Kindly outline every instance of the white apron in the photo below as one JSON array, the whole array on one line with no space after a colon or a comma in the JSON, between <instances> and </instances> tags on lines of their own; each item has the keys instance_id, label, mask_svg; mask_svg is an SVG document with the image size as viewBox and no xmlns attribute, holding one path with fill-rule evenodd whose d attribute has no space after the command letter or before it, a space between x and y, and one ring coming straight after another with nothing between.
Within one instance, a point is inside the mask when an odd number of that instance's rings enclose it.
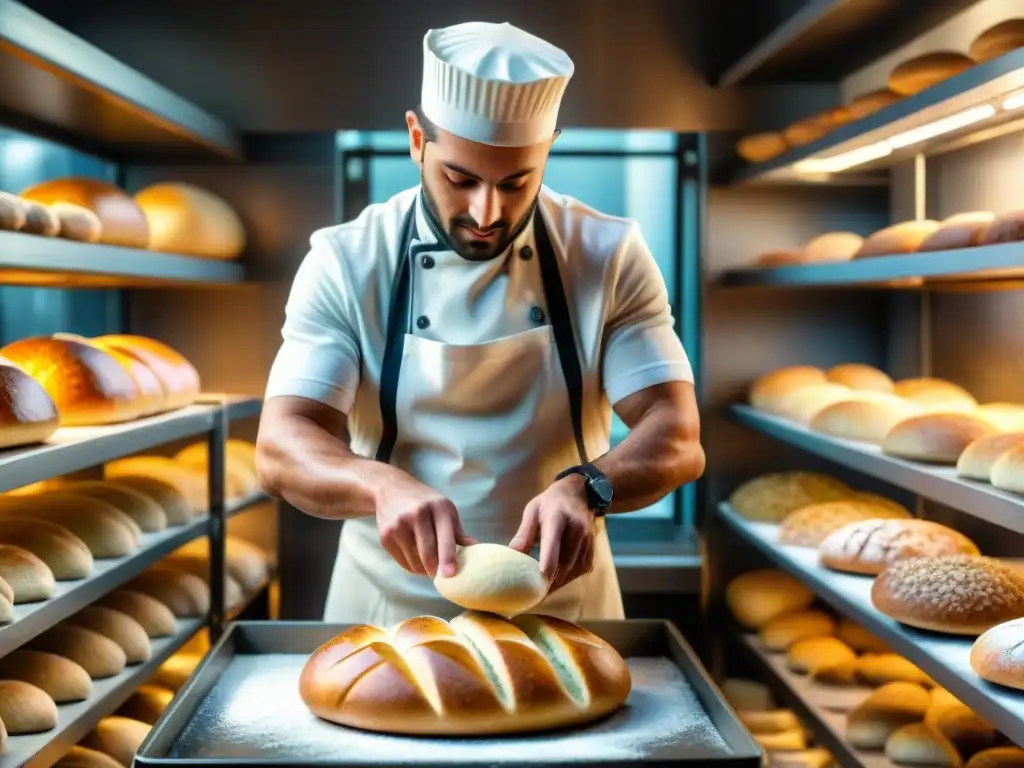
<instances>
[{"instance_id":1,"label":"white apron","mask_svg":"<svg viewBox=\"0 0 1024 768\"><path fill-rule=\"evenodd\" d=\"M518 530L526 504L550 485L558 471L587 459L581 424L582 384L571 320L540 205L533 216L537 256L528 261L541 271L550 319L536 328L482 344L452 345L414 336L409 331L409 262L425 252L447 248L440 237L438 244L419 244L414 201L403 222L398 264L388 314L387 342L381 371L380 396L383 433L375 457L393 464L451 500L458 510L464 531L478 541L508 544ZM402 568L381 545L374 516L344 522L323 620L334 623L367 623L380 626L424 614L450 619L463 610L442 598L428 577L413 575ZM597 521L594 569L551 595L531 612L551 614L571 621L625 618L604 520Z\"/></svg>"}]
</instances>

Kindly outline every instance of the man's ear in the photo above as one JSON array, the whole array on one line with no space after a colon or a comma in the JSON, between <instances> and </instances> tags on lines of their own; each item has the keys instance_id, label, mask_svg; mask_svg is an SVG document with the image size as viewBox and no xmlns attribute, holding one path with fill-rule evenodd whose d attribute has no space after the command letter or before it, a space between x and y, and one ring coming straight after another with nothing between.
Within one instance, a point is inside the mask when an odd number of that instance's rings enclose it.
<instances>
[{"instance_id":1,"label":"man's ear","mask_svg":"<svg viewBox=\"0 0 1024 768\"><path fill-rule=\"evenodd\" d=\"M406 121L409 134L409 143L410 155L413 161L419 166L421 165L425 136L421 125L414 111L410 110L406 112Z\"/></svg>"}]
</instances>

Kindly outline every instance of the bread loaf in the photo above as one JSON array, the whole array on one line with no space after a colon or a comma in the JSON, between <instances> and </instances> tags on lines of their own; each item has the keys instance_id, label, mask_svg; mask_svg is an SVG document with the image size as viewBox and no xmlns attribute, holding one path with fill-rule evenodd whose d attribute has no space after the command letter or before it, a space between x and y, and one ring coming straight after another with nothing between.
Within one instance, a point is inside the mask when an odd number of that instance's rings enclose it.
<instances>
[{"instance_id":1,"label":"bread loaf","mask_svg":"<svg viewBox=\"0 0 1024 768\"><path fill-rule=\"evenodd\" d=\"M22 197L48 205L59 203L69 203L93 212L101 222L102 230L100 241L107 244L136 248L146 248L149 240L149 230L146 218L139 206L123 191L113 184L97 179L81 177L67 177L40 183L20 192Z\"/></svg>"},{"instance_id":2,"label":"bread loaf","mask_svg":"<svg viewBox=\"0 0 1024 768\"><path fill-rule=\"evenodd\" d=\"M122 768L121 763L108 755L101 752L78 745L75 745L54 764L54 768Z\"/></svg>"},{"instance_id":3,"label":"bread loaf","mask_svg":"<svg viewBox=\"0 0 1024 768\"><path fill-rule=\"evenodd\" d=\"M779 709L767 711L741 711L737 713L741 721L752 734L774 734L789 731L797 731L802 729L802 724L791 709Z\"/></svg>"},{"instance_id":4,"label":"bread loaf","mask_svg":"<svg viewBox=\"0 0 1024 768\"><path fill-rule=\"evenodd\" d=\"M995 214L990 211L971 211L953 215L942 221L940 225L918 248L918 252L936 251L967 248L979 245L984 233L995 218Z\"/></svg>"},{"instance_id":5,"label":"bread loaf","mask_svg":"<svg viewBox=\"0 0 1024 768\"><path fill-rule=\"evenodd\" d=\"M27 643L29 649L42 651L62 656L75 662L85 669L92 679L103 679L119 674L124 670L127 662L125 651L114 641L93 630L64 624L58 624Z\"/></svg>"},{"instance_id":6,"label":"bread loaf","mask_svg":"<svg viewBox=\"0 0 1024 768\"><path fill-rule=\"evenodd\" d=\"M1001 490L1019 493L1024 492L1024 446L1016 445L1002 454L995 462L992 467L990 481L993 487Z\"/></svg>"},{"instance_id":7,"label":"bread loaf","mask_svg":"<svg viewBox=\"0 0 1024 768\"><path fill-rule=\"evenodd\" d=\"M824 233L817 236L808 241L804 246L803 251L805 261L809 263L826 263L850 261L863 243L863 237L855 233L842 231Z\"/></svg>"},{"instance_id":8,"label":"bread loaf","mask_svg":"<svg viewBox=\"0 0 1024 768\"><path fill-rule=\"evenodd\" d=\"M234 500L242 499L259 491L259 482L256 471L235 454L225 451L224 466L225 497ZM202 476L205 488L208 466L207 447L205 443L189 445L175 456L175 460L193 469Z\"/></svg>"},{"instance_id":9,"label":"bread loaf","mask_svg":"<svg viewBox=\"0 0 1024 768\"><path fill-rule=\"evenodd\" d=\"M986 749L973 755L968 761L965 768L1024 768L1024 749L1014 746L1005 746Z\"/></svg>"},{"instance_id":10,"label":"bread loaf","mask_svg":"<svg viewBox=\"0 0 1024 768\"><path fill-rule=\"evenodd\" d=\"M0 350L0 355L11 360L22 368L43 386L60 412L61 426L78 426L99 425L126 421L139 416L140 390L128 371L112 356L88 344L68 338L34 337L14 342Z\"/></svg>"},{"instance_id":11,"label":"bread loaf","mask_svg":"<svg viewBox=\"0 0 1024 768\"><path fill-rule=\"evenodd\" d=\"M129 616L139 623L150 638L168 637L176 633L176 623L174 614L166 605L155 598L143 593L125 589L119 589L100 598L95 603L96 605L112 609Z\"/></svg>"},{"instance_id":12,"label":"bread loaf","mask_svg":"<svg viewBox=\"0 0 1024 768\"><path fill-rule=\"evenodd\" d=\"M761 682L740 678L727 678L722 682L721 689L724 697L731 707L738 712L768 711L775 708L775 703L770 689Z\"/></svg>"},{"instance_id":13,"label":"bread loaf","mask_svg":"<svg viewBox=\"0 0 1024 768\"><path fill-rule=\"evenodd\" d=\"M152 684L160 686L176 692L184 685L202 660L202 654L194 653L185 653L179 652L170 657L162 664L158 668L150 680Z\"/></svg>"},{"instance_id":14,"label":"bread loaf","mask_svg":"<svg viewBox=\"0 0 1024 768\"><path fill-rule=\"evenodd\" d=\"M994 625L1024 615L1024 578L1013 568L992 558L955 555L938 557L902 560L888 566L875 580L871 594L873 604L881 612L904 624L927 630L960 635L977 636Z\"/></svg>"},{"instance_id":15,"label":"bread loaf","mask_svg":"<svg viewBox=\"0 0 1024 768\"><path fill-rule=\"evenodd\" d=\"M14 598L14 589L0 576L0 596L13 604Z\"/></svg>"},{"instance_id":16,"label":"bread loaf","mask_svg":"<svg viewBox=\"0 0 1024 768\"><path fill-rule=\"evenodd\" d=\"M840 664L856 661L856 654L841 641L834 637L813 637L799 640L790 646L787 652L787 665L790 670L799 674L809 674L820 667L830 667Z\"/></svg>"},{"instance_id":17,"label":"bread loaf","mask_svg":"<svg viewBox=\"0 0 1024 768\"><path fill-rule=\"evenodd\" d=\"M130 616L113 609L94 605L89 605L67 619L65 623L69 625L93 630L116 642L125 653L127 664L132 665L147 661L151 655L151 647L148 635L142 625Z\"/></svg>"},{"instance_id":18,"label":"bread loaf","mask_svg":"<svg viewBox=\"0 0 1024 768\"><path fill-rule=\"evenodd\" d=\"M981 238L980 245L991 245L1001 243L1018 242L1024 239L1024 209L1001 214L990 224Z\"/></svg>"},{"instance_id":19,"label":"bread loaf","mask_svg":"<svg viewBox=\"0 0 1024 768\"><path fill-rule=\"evenodd\" d=\"M827 371L826 375L829 381L856 390L862 390L886 393L891 393L894 388L894 382L886 373L870 365L858 363L846 363L834 366Z\"/></svg>"},{"instance_id":20,"label":"bread loaf","mask_svg":"<svg viewBox=\"0 0 1024 768\"><path fill-rule=\"evenodd\" d=\"M901 99L900 95L888 89L879 89L859 96L851 100L846 106L852 120L859 120L897 102Z\"/></svg>"},{"instance_id":21,"label":"bread loaf","mask_svg":"<svg viewBox=\"0 0 1024 768\"><path fill-rule=\"evenodd\" d=\"M163 508L152 498L126 484L110 480L102 481L76 481L65 486L66 491L75 495L99 499L113 506L131 518L143 533L153 533L165 530L167 526L167 515Z\"/></svg>"},{"instance_id":22,"label":"bread loaf","mask_svg":"<svg viewBox=\"0 0 1024 768\"><path fill-rule=\"evenodd\" d=\"M0 541L21 547L31 552L41 559L50 569L57 581L72 581L86 578L92 573L94 560L90 550L81 539L62 526L41 520L31 519L31 512L26 512L22 518L0 513Z\"/></svg>"},{"instance_id":23,"label":"bread loaf","mask_svg":"<svg viewBox=\"0 0 1024 768\"><path fill-rule=\"evenodd\" d=\"M184 254L214 259L235 259L241 255L246 243L245 231L238 215L224 199L207 190L194 185L178 182L165 182L148 186L135 194L134 199L146 216L149 226L149 246L152 250Z\"/></svg>"},{"instance_id":24,"label":"bread loaf","mask_svg":"<svg viewBox=\"0 0 1024 768\"><path fill-rule=\"evenodd\" d=\"M154 372L164 386L167 397L167 407L171 409L184 407L195 402L201 391L200 377L195 367L182 355L170 346L151 338L135 335L120 334L100 336L91 340L101 348L114 348L139 360Z\"/></svg>"},{"instance_id":25,"label":"bread loaf","mask_svg":"<svg viewBox=\"0 0 1024 768\"><path fill-rule=\"evenodd\" d=\"M453 576L436 575L434 583L441 596L462 608L506 615L524 613L542 601L547 594L549 584L541 572L539 562L532 557L500 544L481 543L459 548L456 561L456 572Z\"/></svg>"},{"instance_id":26,"label":"bread loaf","mask_svg":"<svg viewBox=\"0 0 1024 768\"><path fill-rule=\"evenodd\" d=\"M835 403L854 398L856 393L845 386L828 383L803 387L780 398L773 407L773 412L782 417L796 422L803 425L809 424L820 411Z\"/></svg>"},{"instance_id":27,"label":"bread loaf","mask_svg":"<svg viewBox=\"0 0 1024 768\"><path fill-rule=\"evenodd\" d=\"M874 232L865 239L861 247L855 255L855 259L910 253L917 251L920 245L940 227L939 222L932 220L912 220L898 223Z\"/></svg>"},{"instance_id":28,"label":"bread loaf","mask_svg":"<svg viewBox=\"0 0 1024 768\"><path fill-rule=\"evenodd\" d=\"M837 629L837 636L858 653L886 653L890 651L889 646L879 638L861 626L847 619L841 619Z\"/></svg>"},{"instance_id":29,"label":"bread loaf","mask_svg":"<svg viewBox=\"0 0 1024 768\"><path fill-rule=\"evenodd\" d=\"M129 474L120 474L116 472L116 486L129 488L143 494L157 503L162 509L166 518L168 526L173 527L184 525L193 520L197 513L195 509L190 505L187 493L171 483L158 478ZM204 510L207 505L204 499L203 506Z\"/></svg>"},{"instance_id":30,"label":"bread loaf","mask_svg":"<svg viewBox=\"0 0 1024 768\"><path fill-rule=\"evenodd\" d=\"M87 671L79 664L67 658L51 653L19 648L0 658L0 679L17 680L32 684L43 691L58 704L83 701L91 696L93 689L93 683Z\"/></svg>"},{"instance_id":31,"label":"bread loaf","mask_svg":"<svg viewBox=\"0 0 1024 768\"><path fill-rule=\"evenodd\" d=\"M100 720L95 729L80 742L82 746L99 751L113 758L126 768L131 768L139 748L151 729L150 725L130 718L119 716L109 716Z\"/></svg>"},{"instance_id":32,"label":"bread loaf","mask_svg":"<svg viewBox=\"0 0 1024 768\"><path fill-rule=\"evenodd\" d=\"M163 712L173 699L175 695L174 691L156 685L142 685L118 710L119 715L132 718L151 725L155 724Z\"/></svg>"},{"instance_id":33,"label":"bread loaf","mask_svg":"<svg viewBox=\"0 0 1024 768\"><path fill-rule=\"evenodd\" d=\"M194 618L204 616L210 608L210 593L208 585L199 577L190 573L166 567L155 566L140 574L126 585L128 589L146 594L165 604L179 618Z\"/></svg>"},{"instance_id":34,"label":"bread loaf","mask_svg":"<svg viewBox=\"0 0 1024 768\"><path fill-rule=\"evenodd\" d=\"M754 738L767 752L803 750L807 748L807 736L802 729L772 733L756 733L752 734Z\"/></svg>"},{"instance_id":35,"label":"bread loaf","mask_svg":"<svg viewBox=\"0 0 1024 768\"><path fill-rule=\"evenodd\" d=\"M974 62L981 63L997 58L1016 49L1024 46L1024 18L1012 18L1001 22L983 31L973 39L967 53Z\"/></svg>"},{"instance_id":36,"label":"bread loaf","mask_svg":"<svg viewBox=\"0 0 1024 768\"><path fill-rule=\"evenodd\" d=\"M744 518L758 522L779 523L795 511L807 505L853 497L854 491L837 479L822 473L810 471L788 471L767 474L748 480L735 489L729 497L729 504Z\"/></svg>"},{"instance_id":37,"label":"bread loaf","mask_svg":"<svg viewBox=\"0 0 1024 768\"><path fill-rule=\"evenodd\" d=\"M972 442L997 433L993 427L983 420L966 414L952 413L932 413L910 417L897 424L884 436L881 446L883 453L901 458L924 462L951 465L956 465L961 455Z\"/></svg>"},{"instance_id":38,"label":"bread loaf","mask_svg":"<svg viewBox=\"0 0 1024 768\"><path fill-rule=\"evenodd\" d=\"M99 499L54 491L49 491L32 496L12 497L0 503L0 518L36 518L60 525L70 531L85 543L95 558L123 557L136 551L140 543L141 532L132 519L113 506Z\"/></svg>"},{"instance_id":39,"label":"bread loaf","mask_svg":"<svg viewBox=\"0 0 1024 768\"><path fill-rule=\"evenodd\" d=\"M915 519L870 519L853 522L836 529L819 546L820 560L823 565L834 570L870 575L876 575L893 562L913 557L961 554L968 555L980 555L980 550L972 541L962 534L946 526L931 521Z\"/></svg>"},{"instance_id":40,"label":"bread loaf","mask_svg":"<svg viewBox=\"0 0 1024 768\"><path fill-rule=\"evenodd\" d=\"M417 617L385 629L364 625L350 627L312 653L301 672L298 689L306 706L318 717L343 725L381 732L429 735L476 735L532 731L588 722L620 708L631 690L630 668L615 649L594 634L559 619L525 614L507 621L495 615L469 611L448 622L432 617Z\"/></svg>"},{"instance_id":41,"label":"bread loaf","mask_svg":"<svg viewBox=\"0 0 1024 768\"><path fill-rule=\"evenodd\" d=\"M17 196L6 192L0 192L0 230L11 231L17 231L22 230L26 223L26 213L21 201Z\"/></svg>"},{"instance_id":42,"label":"bread loaf","mask_svg":"<svg viewBox=\"0 0 1024 768\"><path fill-rule=\"evenodd\" d=\"M44 387L24 370L7 358L0 356L0 450L44 442L52 436L59 426L60 416L56 405Z\"/></svg>"},{"instance_id":43,"label":"bread loaf","mask_svg":"<svg viewBox=\"0 0 1024 768\"><path fill-rule=\"evenodd\" d=\"M779 398L802 387L819 384L826 384L828 380L825 371L811 366L791 366L774 370L762 375L755 380L750 387L748 395L749 402L752 407L769 412L774 412L774 407Z\"/></svg>"},{"instance_id":44,"label":"bread loaf","mask_svg":"<svg viewBox=\"0 0 1024 768\"><path fill-rule=\"evenodd\" d=\"M175 488L185 497L189 506L192 510L204 513L208 512L208 502L205 477L201 473L170 458L158 456L134 456L117 460L106 464L104 470L104 477L122 482L128 477L146 477L158 480Z\"/></svg>"},{"instance_id":45,"label":"bread loaf","mask_svg":"<svg viewBox=\"0 0 1024 768\"><path fill-rule=\"evenodd\" d=\"M20 228L23 233L46 237L56 237L60 231L60 220L54 211L42 204L21 197L13 196L24 212L24 222ZM9 197L7 193L3 193L5 198Z\"/></svg>"},{"instance_id":46,"label":"bread loaf","mask_svg":"<svg viewBox=\"0 0 1024 768\"><path fill-rule=\"evenodd\" d=\"M249 594L264 586L269 578L269 566L267 554L258 547L239 537L230 535L225 538L225 562L228 575L237 582L244 593ZM200 538L187 543L173 552L171 558L193 559L209 563L209 542L207 538Z\"/></svg>"},{"instance_id":47,"label":"bread loaf","mask_svg":"<svg viewBox=\"0 0 1024 768\"><path fill-rule=\"evenodd\" d=\"M56 705L46 692L35 686L19 680L0 680L0 720L4 724L6 732L12 736L17 735L45 732L51 730L57 725L58 713Z\"/></svg>"},{"instance_id":48,"label":"bread loaf","mask_svg":"<svg viewBox=\"0 0 1024 768\"><path fill-rule=\"evenodd\" d=\"M103 223L95 213L87 208L71 203L57 202L47 206L58 217L59 225L58 237L65 239L78 242L99 243L103 236Z\"/></svg>"},{"instance_id":49,"label":"bread loaf","mask_svg":"<svg viewBox=\"0 0 1024 768\"><path fill-rule=\"evenodd\" d=\"M805 257L803 251L798 249L792 250L781 250L769 251L758 255L754 263L756 267L768 268L799 265L805 263Z\"/></svg>"},{"instance_id":50,"label":"bread loaf","mask_svg":"<svg viewBox=\"0 0 1024 768\"><path fill-rule=\"evenodd\" d=\"M996 684L1024 691L1024 630L1024 618L1015 618L994 626L981 633L972 646L970 654L970 663L973 670L983 679Z\"/></svg>"},{"instance_id":51,"label":"bread loaf","mask_svg":"<svg viewBox=\"0 0 1024 768\"><path fill-rule=\"evenodd\" d=\"M765 162L779 155L788 150L788 146L782 134L773 132L763 132L745 136L738 140L736 147L737 154L746 161L753 163Z\"/></svg>"},{"instance_id":52,"label":"bread loaf","mask_svg":"<svg viewBox=\"0 0 1024 768\"><path fill-rule=\"evenodd\" d=\"M949 740L961 755L968 756L994 745L996 737L996 732L992 725L976 714L967 706L950 696L945 696L937 699L933 693L932 700L923 722L927 726L940 733Z\"/></svg>"},{"instance_id":53,"label":"bread loaf","mask_svg":"<svg viewBox=\"0 0 1024 768\"><path fill-rule=\"evenodd\" d=\"M826 135L830 131L830 126L818 116L813 116L795 122L786 127L783 132L783 137L789 146L796 147L813 142Z\"/></svg>"},{"instance_id":54,"label":"bread loaf","mask_svg":"<svg viewBox=\"0 0 1024 768\"><path fill-rule=\"evenodd\" d=\"M974 62L966 55L952 51L940 51L927 53L907 60L896 66L889 75L887 83L888 88L898 94L905 96L911 96L949 78L959 74L974 66Z\"/></svg>"},{"instance_id":55,"label":"bread loaf","mask_svg":"<svg viewBox=\"0 0 1024 768\"><path fill-rule=\"evenodd\" d=\"M1024 406L1013 403L994 402L979 405L971 414L984 419L1001 432L1009 432L1024 431Z\"/></svg>"},{"instance_id":56,"label":"bread loaf","mask_svg":"<svg viewBox=\"0 0 1024 768\"><path fill-rule=\"evenodd\" d=\"M812 431L834 437L878 445L896 424L922 412L922 408L917 403L894 396L888 398L856 399L840 400L822 409L813 417L808 425Z\"/></svg>"},{"instance_id":57,"label":"bread loaf","mask_svg":"<svg viewBox=\"0 0 1024 768\"><path fill-rule=\"evenodd\" d=\"M784 572L774 569L759 569L746 572L732 579L726 586L725 600L728 608L739 623L748 629L759 629L777 616L787 613L807 609L814 600L814 594L807 586Z\"/></svg>"},{"instance_id":58,"label":"bread loaf","mask_svg":"<svg viewBox=\"0 0 1024 768\"><path fill-rule=\"evenodd\" d=\"M929 377L920 377L899 380L894 383L894 393L901 397L918 403L927 409L935 411L970 413L976 409L978 404L974 397L962 387L946 380Z\"/></svg>"},{"instance_id":59,"label":"bread loaf","mask_svg":"<svg viewBox=\"0 0 1024 768\"><path fill-rule=\"evenodd\" d=\"M993 468L997 461L1012 448L1019 445L1024 445L1024 432L1011 432L991 435L979 439L969 444L960 456L957 462L957 474L962 477L990 482Z\"/></svg>"},{"instance_id":60,"label":"bread loaf","mask_svg":"<svg viewBox=\"0 0 1024 768\"><path fill-rule=\"evenodd\" d=\"M885 745L885 754L893 763L907 765L926 765L941 768L959 768L962 764L962 759L953 744L942 734L922 723L911 723L900 727L891 734Z\"/></svg>"},{"instance_id":61,"label":"bread loaf","mask_svg":"<svg viewBox=\"0 0 1024 768\"><path fill-rule=\"evenodd\" d=\"M812 669L809 676L813 682L820 685L841 687L852 686L856 683L856 659L851 660L847 656L846 660L827 662Z\"/></svg>"},{"instance_id":62,"label":"bread loaf","mask_svg":"<svg viewBox=\"0 0 1024 768\"><path fill-rule=\"evenodd\" d=\"M921 721L930 705L930 698L927 691L918 685L897 682L885 685L874 691L848 714L846 732L846 739L854 748L876 750L884 748L889 736L903 725Z\"/></svg>"},{"instance_id":63,"label":"bread loaf","mask_svg":"<svg viewBox=\"0 0 1024 768\"><path fill-rule=\"evenodd\" d=\"M764 647L772 651L785 651L797 641L807 638L833 636L836 630L836 622L830 615L818 610L809 610L784 614L776 617L760 628L759 638Z\"/></svg>"},{"instance_id":64,"label":"bread loaf","mask_svg":"<svg viewBox=\"0 0 1024 768\"><path fill-rule=\"evenodd\" d=\"M55 589L55 580L52 572L44 562L30 551L13 545L0 544L0 575L13 591L13 603L17 604L38 602L52 597Z\"/></svg>"},{"instance_id":65,"label":"bread loaf","mask_svg":"<svg viewBox=\"0 0 1024 768\"><path fill-rule=\"evenodd\" d=\"M174 553L160 562L161 566L197 577L208 587L210 582L209 565L209 558L196 554L184 555ZM224 577L223 585L224 589L224 605L229 610L239 607L244 602L246 595L238 581L228 573Z\"/></svg>"},{"instance_id":66,"label":"bread loaf","mask_svg":"<svg viewBox=\"0 0 1024 768\"><path fill-rule=\"evenodd\" d=\"M790 515L781 524L777 539L779 543L793 546L812 547L816 548L834 532L852 522L874 519L910 518L910 512L901 507L869 500L865 498L856 498L806 506Z\"/></svg>"},{"instance_id":67,"label":"bread loaf","mask_svg":"<svg viewBox=\"0 0 1024 768\"><path fill-rule=\"evenodd\" d=\"M794 750L774 751L768 755L768 768L828 768L836 763L833 757L824 747L813 747L805 750Z\"/></svg>"},{"instance_id":68,"label":"bread loaf","mask_svg":"<svg viewBox=\"0 0 1024 768\"><path fill-rule=\"evenodd\" d=\"M896 682L914 683L923 687L930 688L934 686L934 681L926 674L910 661L894 653L865 653L857 658L856 667L857 679L864 684L873 687L877 687Z\"/></svg>"}]
</instances>

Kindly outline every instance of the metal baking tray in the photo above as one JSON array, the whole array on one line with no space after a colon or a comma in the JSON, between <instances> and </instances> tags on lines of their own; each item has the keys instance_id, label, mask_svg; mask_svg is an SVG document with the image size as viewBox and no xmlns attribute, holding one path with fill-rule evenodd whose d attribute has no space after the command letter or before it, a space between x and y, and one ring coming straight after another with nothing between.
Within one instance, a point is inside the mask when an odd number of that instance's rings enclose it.
<instances>
[{"instance_id":1,"label":"metal baking tray","mask_svg":"<svg viewBox=\"0 0 1024 768\"><path fill-rule=\"evenodd\" d=\"M732 768L759 768L763 753L709 677L682 635L670 622L656 620L580 622L585 627L614 645L632 669L632 690L624 707L610 717L586 726L552 732L501 737L464 738L391 736L344 727L315 718L302 703L298 691L298 675L309 654L348 626L315 622L235 622L220 638L149 733L136 756L135 766L348 766L375 768L421 768L427 766L551 766L711 765Z\"/></svg>"}]
</instances>

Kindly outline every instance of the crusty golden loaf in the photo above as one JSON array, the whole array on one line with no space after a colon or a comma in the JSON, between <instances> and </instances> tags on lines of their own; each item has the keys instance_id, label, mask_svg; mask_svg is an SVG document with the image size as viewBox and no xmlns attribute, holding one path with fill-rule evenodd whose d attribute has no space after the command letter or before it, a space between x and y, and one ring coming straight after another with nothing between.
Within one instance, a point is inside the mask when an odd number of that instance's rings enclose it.
<instances>
[{"instance_id":1,"label":"crusty golden loaf","mask_svg":"<svg viewBox=\"0 0 1024 768\"><path fill-rule=\"evenodd\" d=\"M179 182L163 182L148 186L135 194L134 199L146 216L149 226L149 246L152 250L184 254L213 259L234 259L241 255L246 241L245 230L237 213L224 199L208 190L195 185Z\"/></svg>"},{"instance_id":2,"label":"crusty golden loaf","mask_svg":"<svg viewBox=\"0 0 1024 768\"><path fill-rule=\"evenodd\" d=\"M819 546L820 560L822 564L835 570L876 576L891 563L912 557L960 554L979 555L980 551L972 541L954 529L931 521L915 519L869 519L849 523L833 531Z\"/></svg>"},{"instance_id":3,"label":"crusty golden loaf","mask_svg":"<svg viewBox=\"0 0 1024 768\"><path fill-rule=\"evenodd\" d=\"M854 258L858 259L915 252L921 244L939 228L939 222L932 220L913 220L898 223L884 228L873 233L866 238Z\"/></svg>"},{"instance_id":4,"label":"crusty golden loaf","mask_svg":"<svg viewBox=\"0 0 1024 768\"><path fill-rule=\"evenodd\" d=\"M886 455L922 462L950 465L956 465L960 457L970 444L977 440L998 433L987 421L962 413L928 413L911 417L895 425L882 439L881 448Z\"/></svg>"},{"instance_id":5,"label":"crusty golden loaf","mask_svg":"<svg viewBox=\"0 0 1024 768\"><path fill-rule=\"evenodd\" d=\"M900 95L909 96L922 91L942 81L966 71L975 65L970 57L955 51L937 51L916 56L897 65L889 75L887 84L888 88Z\"/></svg>"},{"instance_id":6,"label":"crusty golden loaf","mask_svg":"<svg viewBox=\"0 0 1024 768\"><path fill-rule=\"evenodd\" d=\"M993 469L998 460L1011 449L1019 445L1024 445L1024 431L1020 432L1003 432L983 437L969 444L961 454L957 462L957 474L962 477L984 481L991 482Z\"/></svg>"},{"instance_id":7,"label":"crusty golden loaf","mask_svg":"<svg viewBox=\"0 0 1024 768\"><path fill-rule=\"evenodd\" d=\"M631 689L630 670L618 652L601 638L573 624L551 617L524 615L507 620L492 614L469 611L448 622L432 617L417 617L385 629L363 625L351 627L313 652L302 670L298 688L305 705L317 716L336 723L374 731L428 735L476 735L530 731L584 723L613 712L624 703Z\"/></svg>"},{"instance_id":8,"label":"crusty golden loaf","mask_svg":"<svg viewBox=\"0 0 1024 768\"><path fill-rule=\"evenodd\" d=\"M50 395L42 385L26 371L7 358L0 356L0 450L44 442L52 436L59 426L60 415L56 405Z\"/></svg>"},{"instance_id":9,"label":"crusty golden loaf","mask_svg":"<svg viewBox=\"0 0 1024 768\"><path fill-rule=\"evenodd\" d=\"M115 334L96 337L90 341L102 348L115 348L128 355L135 357L153 371L163 384L167 398L167 407L173 409L186 406L195 402L201 392L201 382L197 369L180 353L168 345L148 337L126 334Z\"/></svg>"},{"instance_id":10,"label":"crusty golden loaf","mask_svg":"<svg viewBox=\"0 0 1024 768\"><path fill-rule=\"evenodd\" d=\"M981 63L997 58L1011 51L1024 46L1024 18L1012 18L1001 22L979 33L972 41L969 47L968 54L973 61Z\"/></svg>"},{"instance_id":11,"label":"crusty golden loaf","mask_svg":"<svg viewBox=\"0 0 1024 768\"><path fill-rule=\"evenodd\" d=\"M861 397L836 401L817 412L807 425L814 432L835 437L878 445L895 425L922 412L922 407L915 403L894 395L890 397L868 398Z\"/></svg>"},{"instance_id":12,"label":"crusty golden loaf","mask_svg":"<svg viewBox=\"0 0 1024 768\"><path fill-rule=\"evenodd\" d=\"M855 390L863 390L890 393L894 390L894 382L885 372L867 364L857 363L844 363L832 367L826 373L827 377L830 382L842 385Z\"/></svg>"},{"instance_id":13,"label":"crusty golden loaf","mask_svg":"<svg viewBox=\"0 0 1024 768\"><path fill-rule=\"evenodd\" d=\"M764 474L746 481L736 488L729 497L729 503L741 516L752 521L778 523L796 510L811 504L849 498L855 495L854 491L841 481L824 473L798 470Z\"/></svg>"},{"instance_id":14,"label":"crusty golden loaf","mask_svg":"<svg viewBox=\"0 0 1024 768\"><path fill-rule=\"evenodd\" d=\"M801 387L818 384L827 384L827 379L825 371L811 366L789 366L768 372L760 376L751 384L748 394L749 404L755 408L769 412L774 412L775 404L779 398Z\"/></svg>"},{"instance_id":15,"label":"crusty golden loaf","mask_svg":"<svg viewBox=\"0 0 1024 768\"><path fill-rule=\"evenodd\" d=\"M736 576L726 586L725 601L729 610L740 624L750 629L759 629L777 616L808 608L814 599L814 593L804 584L788 574L776 569L756 569Z\"/></svg>"},{"instance_id":16,"label":"crusty golden loaf","mask_svg":"<svg viewBox=\"0 0 1024 768\"><path fill-rule=\"evenodd\" d=\"M144 213L128 194L115 185L100 179L85 177L64 177L40 183L21 191L21 197L51 206L55 204L71 204L92 212L101 222L100 241L107 244L135 248L146 248L149 240L149 228Z\"/></svg>"},{"instance_id":17,"label":"crusty golden loaf","mask_svg":"<svg viewBox=\"0 0 1024 768\"><path fill-rule=\"evenodd\" d=\"M932 377L918 377L898 380L894 384L894 393L901 397L919 403L928 410L971 413L977 407L978 403L972 394L962 387L952 382Z\"/></svg>"},{"instance_id":18,"label":"crusty golden loaf","mask_svg":"<svg viewBox=\"0 0 1024 768\"><path fill-rule=\"evenodd\" d=\"M876 501L863 497L855 498L806 506L790 515L781 523L777 539L780 543L792 546L812 547L816 548L835 531L852 522L871 519L910 518L909 511L891 502L885 503Z\"/></svg>"},{"instance_id":19,"label":"crusty golden loaf","mask_svg":"<svg viewBox=\"0 0 1024 768\"><path fill-rule=\"evenodd\" d=\"M874 691L848 714L846 736L851 746L861 749L882 749L891 734L903 725L921 721L930 705L929 693L917 684L896 682L885 685Z\"/></svg>"},{"instance_id":20,"label":"crusty golden loaf","mask_svg":"<svg viewBox=\"0 0 1024 768\"><path fill-rule=\"evenodd\" d=\"M773 651L785 651L796 642L805 638L833 636L836 630L836 621L831 615L819 610L809 610L783 614L776 617L760 628L759 639L766 648Z\"/></svg>"}]
</instances>

